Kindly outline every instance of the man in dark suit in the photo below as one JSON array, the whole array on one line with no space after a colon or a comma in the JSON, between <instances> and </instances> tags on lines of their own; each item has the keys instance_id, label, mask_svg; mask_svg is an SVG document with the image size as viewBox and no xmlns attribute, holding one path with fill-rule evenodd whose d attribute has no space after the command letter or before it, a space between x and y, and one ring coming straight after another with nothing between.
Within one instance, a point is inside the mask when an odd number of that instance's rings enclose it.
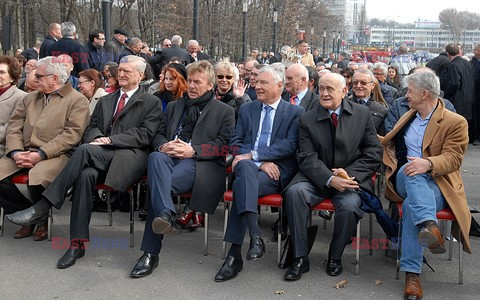
<instances>
[{"instance_id":1,"label":"man in dark suit","mask_svg":"<svg viewBox=\"0 0 480 300\"><path fill-rule=\"evenodd\" d=\"M146 221L145 228L141 249L144 253L139 259L129 275L134 278L144 277L151 274L158 264L162 241L164 236L178 232L178 226L175 222L174 216L176 211L171 196L192 191L190 206L193 210L213 214L225 190L225 159L228 141L234 129L234 112L233 108L216 99L212 90L215 82L215 73L212 65L206 61L191 63L188 69L188 96L180 100L168 103L164 120L156 133L152 143L154 151L148 158L148 181L151 202Z\"/></svg>"},{"instance_id":2,"label":"man in dark suit","mask_svg":"<svg viewBox=\"0 0 480 300\"><path fill-rule=\"evenodd\" d=\"M90 68L89 61L89 54L87 49L81 44L76 40L76 28L74 24L70 22L65 22L61 24L62 35L63 37L57 42L51 45L49 49L52 56L57 57L63 54L67 54L72 58L74 67L71 73L72 76L79 77L79 72Z\"/></svg>"},{"instance_id":3,"label":"man in dark suit","mask_svg":"<svg viewBox=\"0 0 480 300\"><path fill-rule=\"evenodd\" d=\"M50 23L48 29L48 33L45 37L40 47L39 57L40 59L49 56L51 56L49 49L52 45L62 38L61 27L61 25L57 23Z\"/></svg>"},{"instance_id":4,"label":"man in dark suit","mask_svg":"<svg viewBox=\"0 0 480 300\"><path fill-rule=\"evenodd\" d=\"M347 68L350 61L348 58L348 54L345 52L340 52L338 56L338 68L342 69L346 69Z\"/></svg>"},{"instance_id":5,"label":"man in dark suit","mask_svg":"<svg viewBox=\"0 0 480 300\"><path fill-rule=\"evenodd\" d=\"M112 61L118 63L119 63L119 56L125 48L124 46L126 41L128 37L128 35L127 31L121 28L118 28L114 30L114 34L111 41L105 46L105 52L107 53L107 57L109 62Z\"/></svg>"},{"instance_id":6,"label":"man in dark suit","mask_svg":"<svg viewBox=\"0 0 480 300\"><path fill-rule=\"evenodd\" d=\"M41 44L37 42L32 48L28 48L23 52L20 54L26 58L27 62L32 59L38 60L39 58L39 53L41 45Z\"/></svg>"},{"instance_id":7,"label":"man in dark suit","mask_svg":"<svg viewBox=\"0 0 480 300\"><path fill-rule=\"evenodd\" d=\"M102 72L105 64L109 61L104 48L105 40L105 33L103 30L95 29L89 33L89 40L87 46L89 53L89 63L91 68L96 70Z\"/></svg>"},{"instance_id":8,"label":"man in dark suit","mask_svg":"<svg viewBox=\"0 0 480 300\"><path fill-rule=\"evenodd\" d=\"M320 79L320 106L300 116L299 147L297 158L300 170L286 189L284 198L294 250L295 260L285 274L284 278L291 281L300 279L303 273L309 272L307 229L307 224L310 214L310 208L327 198L331 199L335 209L334 231L328 255L327 274L331 276L336 276L342 273L341 259L345 246L350 243L358 221L362 218L363 214L360 208L361 202L359 195L355 190L360 188L373 194L372 174L376 171L380 164L382 150L368 108L364 106L344 100L347 90L345 80L341 75L332 73L324 76Z\"/></svg>"},{"instance_id":9,"label":"man in dark suit","mask_svg":"<svg viewBox=\"0 0 480 300\"><path fill-rule=\"evenodd\" d=\"M284 100L292 104L302 106L307 112L318 105L319 101L318 102L319 97L308 89L308 85L309 79L308 72L307 68L303 65L297 63L290 66L288 68L285 72L285 91L282 96Z\"/></svg>"},{"instance_id":10,"label":"man in dark suit","mask_svg":"<svg viewBox=\"0 0 480 300\"><path fill-rule=\"evenodd\" d=\"M168 63L169 60L173 57L178 57L181 61L182 64L186 65L192 62L192 60L190 54L184 49L180 48L181 44L182 44L182 40L181 36L177 35L174 35L171 40L172 44L172 46L171 47L162 49L162 51L158 59L159 62L160 60L160 65L162 66Z\"/></svg>"},{"instance_id":11,"label":"man in dark suit","mask_svg":"<svg viewBox=\"0 0 480 300\"><path fill-rule=\"evenodd\" d=\"M247 260L254 260L262 257L265 252L265 247L257 221L257 207L258 197L281 192L294 174L296 167L295 153L298 145L298 118L304 111L303 107L291 105L280 99L284 81L283 71L277 65L263 67L260 71L256 81L257 101L245 104L241 106L235 132L230 144L236 155L232 164L233 170L236 178L233 184L234 199L224 240L232 244L225 262L215 277L215 281L221 282L234 278L243 267L241 248L248 227L250 235L250 245L247 255Z\"/></svg>"},{"instance_id":12,"label":"man in dark suit","mask_svg":"<svg viewBox=\"0 0 480 300\"><path fill-rule=\"evenodd\" d=\"M84 144L77 148L65 167L43 194L43 199L29 209L11 215L10 221L20 225L32 224L46 216L51 206L60 209L65 199L68 190L73 187L70 227L70 235L71 243L67 252L57 263L57 268L67 268L73 265L77 259L83 257L85 253L85 244L89 239L89 223L91 214L94 185L100 181L120 192L126 192L146 171L147 156L152 139L162 120L161 103L155 96L141 92L139 85L146 67L146 62L141 58L134 56L128 56L126 60L121 62L118 69L118 75L120 90L104 97L97 104L83 138Z\"/></svg>"}]
</instances>

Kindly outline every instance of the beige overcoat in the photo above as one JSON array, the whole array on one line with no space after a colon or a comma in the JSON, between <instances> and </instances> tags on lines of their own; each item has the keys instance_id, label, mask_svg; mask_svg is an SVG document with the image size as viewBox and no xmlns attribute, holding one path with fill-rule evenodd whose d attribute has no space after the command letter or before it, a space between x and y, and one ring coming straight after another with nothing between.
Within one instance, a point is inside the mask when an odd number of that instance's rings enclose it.
<instances>
[{"instance_id":1,"label":"beige overcoat","mask_svg":"<svg viewBox=\"0 0 480 300\"><path fill-rule=\"evenodd\" d=\"M467 121L460 115L447 110L443 101L439 98L438 106L432 115L425 132L422 149L423 158L428 158L433 163L433 168L431 173L436 183L454 214L457 220L453 225L452 232L455 236L459 225L462 235L463 248L466 252L471 253L469 237L469 233L471 222L471 217L467 202L460 169L468 143L468 128ZM383 156L383 161L386 166L386 186L385 197L392 202L402 202L403 200L395 191L393 183L391 182L392 176L397 168L397 160L395 154L395 136L408 122L418 111L410 110L401 117L393 129L381 140L385 150Z\"/></svg>"},{"instance_id":2,"label":"beige overcoat","mask_svg":"<svg viewBox=\"0 0 480 300\"><path fill-rule=\"evenodd\" d=\"M43 93L36 91L30 93L17 103L15 110L8 124L6 142L7 154L14 150L27 151L35 151L42 150L48 158L37 163L29 172L29 185L41 185L46 188L56 177L66 164L69 157L68 152L80 142L85 129L89 122L89 101L80 93L76 91L68 83L51 95L48 103ZM20 170L12 159L6 156L0 159L0 181Z\"/></svg>"}]
</instances>

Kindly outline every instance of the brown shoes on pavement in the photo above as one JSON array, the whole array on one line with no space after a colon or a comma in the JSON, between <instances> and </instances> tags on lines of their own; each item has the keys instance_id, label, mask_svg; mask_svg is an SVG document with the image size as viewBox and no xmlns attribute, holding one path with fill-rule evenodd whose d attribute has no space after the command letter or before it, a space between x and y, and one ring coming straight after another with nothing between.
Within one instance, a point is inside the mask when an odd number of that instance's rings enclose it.
<instances>
[{"instance_id":1,"label":"brown shoes on pavement","mask_svg":"<svg viewBox=\"0 0 480 300\"><path fill-rule=\"evenodd\" d=\"M446 252L445 242L439 229L436 223L434 221L426 227L421 229L418 235L418 239L420 244L424 247L428 247L432 253L437 254L441 254Z\"/></svg>"},{"instance_id":2,"label":"brown shoes on pavement","mask_svg":"<svg viewBox=\"0 0 480 300\"><path fill-rule=\"evenodd\" d=\"M35 225L22 226L14 235L14 239L20 239L28 237L34 235L34 241L40 241L44 240L48 238L48 222L45 222L45 223L37 225L37 229L34 233Z\"/></svg>"},{"instance_id":3,"label":"brown shoes on pavement","mask_svg":"<svg viewBox=\"0 0 480 300\"><path fill-rule=\"evenodd\" d=\"M406 273L406 275L404 297L405 300L419 300L423 298L423 294L422 287L421 287L419 275L414 273Z\"/></svg>"}]
</instances>

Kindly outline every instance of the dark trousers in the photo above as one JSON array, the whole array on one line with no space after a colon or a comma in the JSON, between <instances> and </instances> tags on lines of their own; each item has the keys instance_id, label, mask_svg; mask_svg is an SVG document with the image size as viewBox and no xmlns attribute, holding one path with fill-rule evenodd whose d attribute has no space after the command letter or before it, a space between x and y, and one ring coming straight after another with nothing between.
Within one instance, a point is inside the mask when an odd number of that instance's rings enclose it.
<instances>
[{"instance_id":1,"label":"dark trousers","mask_svg":"<svg viewBox=\"0 0 480 300\"><path fill-rule=\"evenodd\" d=\"M162 245L163 235L153 233L152 226L153 219L159 215L162 211L165 212L175 213L175 207L172 200L172 195L176 195L189 192L192 190L195 179L195 175L196 169L195 160L191 159L173 159L164 153L158 152L152 152L148 158L148 184L150 192L150 205L145 224L145 228L141 248L141 250L149 253L159 255Z\"/></svg>"},{"instance_id":2,"label":"dark trousers","mask_svg":"<svg viewBox=\"0 0 480 300\"><path fill-rule=\"evenodd\" d=\"M29 208L33 204L37 203L41 199L41 195L44 190L43 186L39 185L35 185L33 186L27 185L28 190L30 195L30 200L21 193L15 184L12 183L12 178L15 176L27 173L31 169L22 169L15 173L16 174L11 175L0 181L0 206L4 208L6 214L9 214Z\"/></svg>"},{"instance_id":3,"label":"dark trousers","mask_svg":"<svg viewBox=\"0 0 480 300\"><path fill-rule=\"evenodd\" d=\"M70 222L70 239L89 239L89 225L92 209L92 203L95 184L104 178L115 152L114 149L96 145L82 144L74 153L65 167L42 195L57 208L60 209L64 202L68 190L73 186L73 191L71 199L72 203Z\"/></svg>"},{"instance_id":4,"label":"dark trousers","mask_svg":"<svg viewBox=\"0 0 480 300\"><path fill-rule=\"evenodd\" d=\"M227 242L242 245L247 227L247 222L244 213L249 212L257 213L258 198L264 196L281 192L280 182L272 179L264 172L260 170L254 162L250 160L242 160L234 167L235 180L233 184L233 198L232 209L229 216L228 225L224 240Z\"/></svg>"},{"instance_id":5,"label":"dark trousers","mask_svg":"<svg viewBox=\"0 0 480 300\"><path fill-rule=\"evenodd\" d=\"M310 208L324 200L327 196L322 196L320 190L310 182L298 182L287 189L285 193L285 207L287 212L289 227L295 252L294 250L295 257L300 257L308 255L308 248L307 227L310 214ZM358 222L363 216L363 212L360 208L362 201L357 193L348 191L343 192L335 191L329 196L335 208L334 229L333 236L330 244L329 255L335 259L341 259L345 246L351 243L351 239L355 234L356 227Z\"/></svg>"}]
</instances>

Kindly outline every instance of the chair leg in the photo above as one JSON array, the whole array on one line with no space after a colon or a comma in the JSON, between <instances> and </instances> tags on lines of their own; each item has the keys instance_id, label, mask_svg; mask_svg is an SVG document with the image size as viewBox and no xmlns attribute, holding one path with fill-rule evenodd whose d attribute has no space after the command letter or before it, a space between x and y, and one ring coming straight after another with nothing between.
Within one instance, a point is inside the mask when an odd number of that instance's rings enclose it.
<instances>
[{"instance_id":1,"label":"chair leg","mask_svg":"<svg viewBox=\"0 0 480 300\"><path fill-rule=\"evenodd\" d=\"M396 272L395 279L398 280L400 279L399 275L400 267L401 243L402 225L402 218L400 218L399 227L399 233L397 241L398 245L397 243L396 260Z\"/></svg>"},{"instance_id":2,"label":"chair leg","mask_svg":"<svg viewBox=\"0 0 480 300\"><path fill-rule=\"evenodd\" d=\"M368 240L369 238L369 243L371 244L373 236L373 216L370 212L369 215L369 235ZM372 247L369 247L369 255L373 255L373 251Z\"/></svg>"},{"instance_id":3,"label":"chair leg","mask_svg":"<svg viewBox=\"0 0 480 300\"><path fill-rule=\"evenodd\" d=\"M325 219L323 219L323 230L327 230L326 229L327 220Z\"/></svg>"},{"instance_id":4,"label":"chair leg","mask_svg":"<svg viewBox=\"0 0 480 300\"><path fill-rule=\"evenodd\" d=\"M361 222L359 220L357 226L356 244L356 260L355 271L355 275L359 275L360 253L360 226Z\"/></svg>"},{"instance_id":5,"label":"chair leg","mask_svg":"<svg viewBox=\"0 0 480 300\"><path fill-rule=\"evenodd\" d=\"M208 239L209 221L209 214L207 213L205 213L204 222L204 256L207 256L208 254Z\"/></svg>"},{"instance_id":6,"label":"chair leg","mask_svg":"<svg viewBox=\"0 0 480 300\"><path fill-rule=\"evenodd\" d=\"M104 191L104 194L102 195L106 201L107 205L108 216L109 220L109 226L112 226L113 224L112 210L110 201L110 197L111 195L109 191Z\"/></svg>"},{"instance_id":7,"label":"chair leg","mask_svg":"<svg viewBox=\"0 0 480 300\"><path fill-rule=\"evenodd\" d=\"M53 216L53 208L50 208L48 218L48 227L47 232L48 240L51 241L52 237L52 232Z\"/></svg>"},{"instance_id":8,"label":"chair leg","mask_svg":"<svg viewBox=\"0 0 480 300\"><path fill-rule=\"evenodd\" d=\"M228 220L229 209L229 205L228 202L224 201L224 224L222 248L222 259L225 259L226 255L226 247L225 236L227 228Z\"/></svg>"},{"instance_id":9,"label":"chair leg","mask_svg":"<svg viewBox=\"0 0 480 300\"><path fill-rule=\"evenodd\" d=\"M452 261L453 253L453 236L451 230L452 221L447 221L448 223L447 227L451 228L448 231L450 232L449 237L450 237L449 246L449 251L448 260L451 261Z\"/></svg>"},{"instance_id":10,"label":"chair leg","mask_svg":"<svg viewBox=\"0 0 480 300\"><path fill-rule=\"evenodd\" d=\"M134 247L134 216L135 200L133 195L134 191L133 190L129 192L130 196L130 230L129 241L130 247Z\"/></svg>"},{"instance_id":11,"label":"chair leg","mask_svg":"<svg viewBox=\"0 0 480 300\"><path fill-rule=\"evenodd\" d=\"M459 247L459 284L463 285L463 256L462 241L463 239L461 231L459 226L459 233L458 231L459 239L458 241Z\"/></svg>"},{"instance_id":12,"label":"chair leg","mask_svg":"<svg viewBox=\"0 0 480 300\"><path fill-rule=\"evenodd\" d=\"M279 226L277 232L277 264L280 264L281 256L281 249L282 241L281 237L282 225L282 207L279 207Z\"/></svg>"},{"instance_id":13,"label":"chair leg","mask_svg":"<svg viewBox=\"0 0 480 300\"><path fill-rule=\"evenodd\" d=\"M4 211L3 207L0 207L0 237L3 236L4 226Z\"/></svg>"}]
</instances>

